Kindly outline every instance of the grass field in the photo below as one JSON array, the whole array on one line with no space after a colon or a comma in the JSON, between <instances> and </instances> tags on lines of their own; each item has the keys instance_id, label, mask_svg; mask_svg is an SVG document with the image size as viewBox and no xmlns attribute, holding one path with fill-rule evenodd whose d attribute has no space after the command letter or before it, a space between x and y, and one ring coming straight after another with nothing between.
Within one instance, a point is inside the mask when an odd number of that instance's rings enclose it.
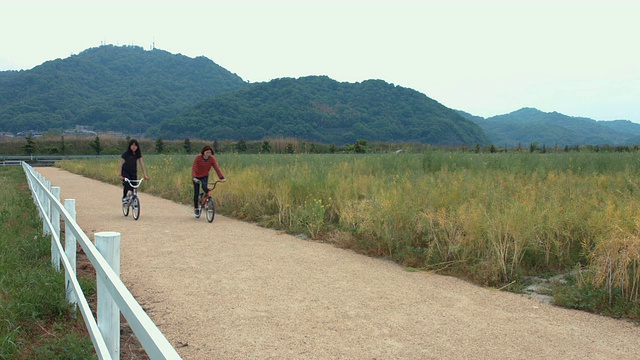
<instances>
[{"instance_id":1,"label":"grass field","mask_svg":"<svg viewBox=\"0 0 640 360\"><path fill-rule=\"evenodd\" d=\"M22 168L17 166L0 167L0 215L0 297L0 359L87 359L96 358L92 343L85 328L81 316L73 317L65 298L64 273L55 271L51 265L51 239L42 234L42 223L37 214Z\"/></svg>"},{"instance_id":2,"label":"grass field","mask_svg":"<svg viewBox=\"0 0 640 360\"><path fill-rule=\"evenodd\" d=\"M225 154L216 156L228 181L217 188L215 193L217 209L224 214L297 234L304 233L312 239L329 242L372 256L388 258L408 267L456 275L483 285L501 287L508 283L514 292L532 275L547 276L578 270L568 285L556 287L556 302L562 305L617 316L638 317L640 286L640 194L638 184L640 159L636 153L563 152L559 153L480 153L434 150L418 154L331 154L251 155ZM193 155L154 155L144 157L152 181L144 183L142 191L188 204L192 196L190 169ZM117 159L60 161L61 167L80 174L119 185Z\"/></svg>"}]
</instances>

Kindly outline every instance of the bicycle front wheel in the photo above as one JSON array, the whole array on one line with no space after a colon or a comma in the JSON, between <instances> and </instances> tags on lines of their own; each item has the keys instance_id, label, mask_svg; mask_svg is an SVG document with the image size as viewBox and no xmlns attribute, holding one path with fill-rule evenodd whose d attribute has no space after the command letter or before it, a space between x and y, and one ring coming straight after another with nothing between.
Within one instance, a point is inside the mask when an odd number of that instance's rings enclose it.
<instances>
[{"instance_id":1,"label":"bicycle front wheel","mask_svg":"<svg viewBox=\"0 0 640 360\"><path fill-rule=\"evenodd\" d=\"M140 215L140 202L138 197L136 195L132 200L132 215L135 220L138 220Z\"/></svg>"},{"instance_id":2,"label":"bicycle front wheel","mask_svg":"<svg viewBox=\"0 0 640 360\"><path fill-rule=\"evenodd\" d=\"M212 222L214 220L215 212L215 207L214 202L212 198L208 198L206 203L205 205L206 217L208 221L208 222Z\"/></svg>"}]
</instances>

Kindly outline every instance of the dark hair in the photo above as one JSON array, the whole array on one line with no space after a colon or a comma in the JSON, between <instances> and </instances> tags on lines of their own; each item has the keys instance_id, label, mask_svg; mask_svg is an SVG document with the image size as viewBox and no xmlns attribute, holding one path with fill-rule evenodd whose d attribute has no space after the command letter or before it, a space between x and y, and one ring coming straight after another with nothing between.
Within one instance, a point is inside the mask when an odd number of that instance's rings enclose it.
<instances>
[{"instance_id":1,"label":"dark hair","mask_svg":"<svg viewBox=\"0 0 640 360\"><path fill-rule=\"evenodd\" d=\"M132 144L135 144L137 147L136 152L133 154L138 158L140 158L142 156L140 146L137 140L135 139L131 139L128 143L127 151L131 153L131 149L130 148Z\"/></svg>"},{"instance_id":2,"label":"dark hair","mask_svg":"<svg viewBox=\"0 0 640 360\"><path fill-rule=\"evenodd\" d=\"M209 150L210 152L211 150L212 155L215 153L212 147L208 145L206 145L202 148L201 153L201 155L204 155L205 151Z\"/></svg>"}]
</instances>

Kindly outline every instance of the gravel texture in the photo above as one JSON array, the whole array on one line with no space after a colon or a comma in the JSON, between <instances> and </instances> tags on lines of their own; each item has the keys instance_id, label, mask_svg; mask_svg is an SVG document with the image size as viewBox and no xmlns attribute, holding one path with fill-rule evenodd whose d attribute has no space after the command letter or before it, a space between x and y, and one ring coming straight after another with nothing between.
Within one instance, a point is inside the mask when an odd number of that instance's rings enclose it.
<instances>
[{"instance_id":1,"label":"gravel texture","mask_svg":"<svg viewBox=\"0 0 640 360\"><path fill-rule=\"evenodd\" d=\"M121 215L121 188L89 179L55 168L37 168L53 185L61 187L61 199L76 199L77 221L91 239L95 232L114 231L121 233L121 278L183 359L617 359L640 359L640 328L629 322L561 308L521 295L479 287L455 278L420 272L409 272L390 262L361 255L326 244L306 240L277 231L217 215L213 223L194 218L192 207L145 194L140 195L142 209L139 221Z\"/></svg>"}]
</instances>

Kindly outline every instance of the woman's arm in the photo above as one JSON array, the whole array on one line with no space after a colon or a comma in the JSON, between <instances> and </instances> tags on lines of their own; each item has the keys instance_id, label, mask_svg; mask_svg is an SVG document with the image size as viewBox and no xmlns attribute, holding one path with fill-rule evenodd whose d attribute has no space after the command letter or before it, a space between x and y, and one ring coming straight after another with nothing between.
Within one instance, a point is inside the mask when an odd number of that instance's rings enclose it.
<instances>
[{"instance_id":1,"label":"woman's arm","mask_svg":"<svg viewBox=\"0 0 640 360\"><path fill-rule=\"evenodd\" d=\"M122 175L122 168L125 161L122 157L120 160L119 172L118 175L121 179L122 180L124 180L124 177Z\"/></svg>"},{"instance_id":2,"label":"woman's arm","mask_svg":"<svg viewBox=\"0 0 640 360\"><path fill-rule=\"evenodd\" d=\"M218 164L216 158L215 160L215 156L212 160L213 160L213 162L212 166L214 169L220 181L224 182L225 181L226 181L225 177L222 172Z\"/></svg>"},{"instance_id":3,"label":"woman's arm","mask_svg":"<svg viewBox=\"0 0 640 360\"><path fill-rule=\"evenodd\" d=\"M147 174L146 169L144 164L143 159L141 156L138 160L141 166L143 173L145 181L150 179Z\"/></svg>"}]
</instances>

